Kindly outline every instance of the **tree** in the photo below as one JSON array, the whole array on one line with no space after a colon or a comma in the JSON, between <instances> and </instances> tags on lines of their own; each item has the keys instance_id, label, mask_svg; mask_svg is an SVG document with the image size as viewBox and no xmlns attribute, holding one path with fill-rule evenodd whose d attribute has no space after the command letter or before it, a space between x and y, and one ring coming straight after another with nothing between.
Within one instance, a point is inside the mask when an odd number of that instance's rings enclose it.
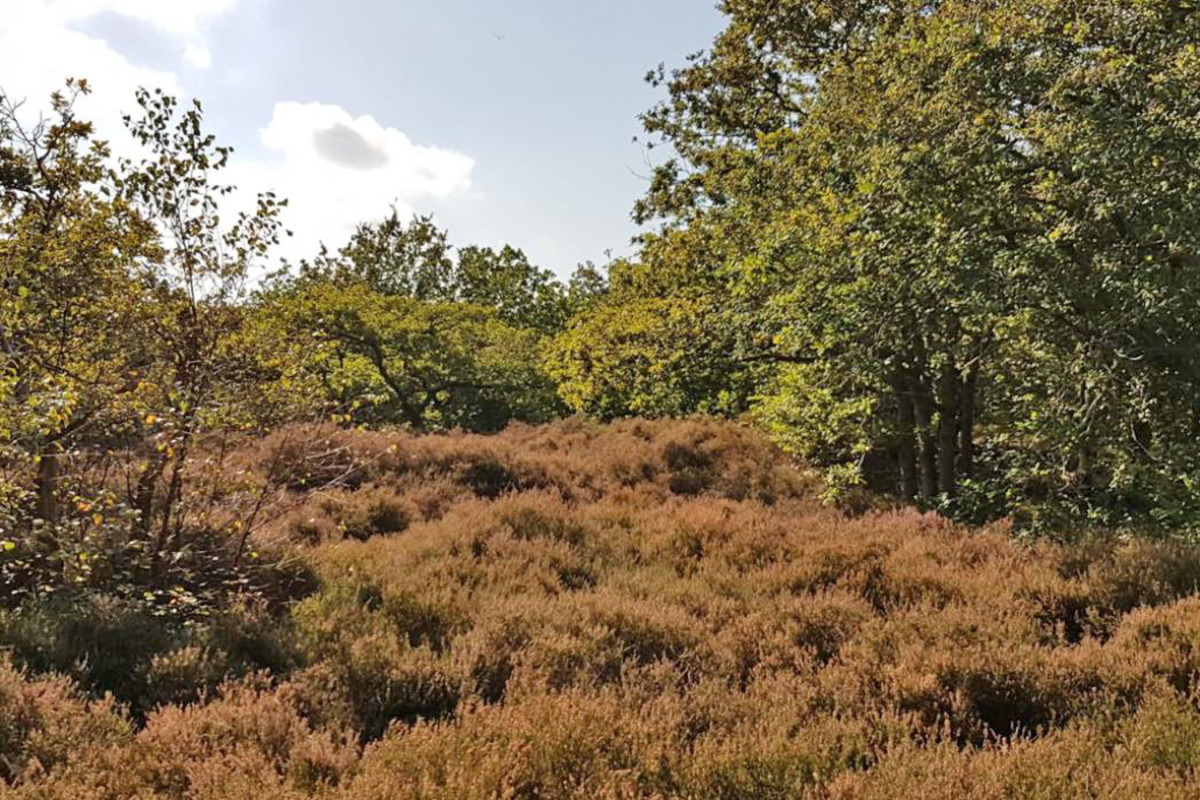
<instances>
[{"instance_id":1,"label":"tree","mask_svg":"<svg viewBox=\"0 0 1200 800\"><path fill-rule=\"evenodd\" d=\"M568 283L567 289L566 302L568 310L568 318L582 313L593 307L604 298L609 289L607 274L590 262L586 262L577 266Z\"/></svg>"},{"instance_id":2,"label":"tree","mask_svg":"<svg viewBox=\"0 0 1200 800\"><path fill-rule=\"evenodd\" d=\"M398 423L420 430L467 429L481 431L497 431L514 419L537 422L551 418L558 411L552 385L540 367L540 337L533 331L515 328L503 322L491 308L459 302L431 303L408 297L380 294L361 284L346 286L320 282L276 294L265 302L263 313L283 324L293 357L323 386L337 413L361 422Z\"/></svg>"},{"instance_id":3,"label":"tree","mask_svg":"<svg viewBox=\"0 0 1200 800\"><path fill-rule=\"evenodd\" d=\"M545 333L563 328L568 312L567 293L551 272L532 265L523 251L508 245L496 249L473 245L455 249L449 242L449 233L437 227L431 216L415 217L406 225L395 209L381 222L360 224L346 245L333 256L322 245L322 252L313 260L300 263L298 282L324 282L341 286L362 285L382 295L405 297L430 302L464 302L493 308L501 319L515 326ZM284 275L283 285L291 279Z\"/></svg>"},{"instance_id":4,"label":"tree","mask_svg":"<svg viewBox=\"0 0 1200 800\"><path fill-rule=\"evenodd\" d=\"M454 265L447 233L437 227L431 216L415 217L406 225L394 207L389 216L377 223L361 223L347 244L332 256L322 246L322 252L314 261L301 263L300 275L345 285L361 283L382 294L410 297L431 301L448 300L454 296Z\"/></svg>"},{"instance_id":5,"label":"tree","mask_svg":"<svg viewBox=\"0 0 1200 800\"><path fill-rule=\"evenodd\" d=\"M223 223L221 203L235 188L219 181L219 172L226 167L232 149L216 144L215 137L202 131L202 105L197 101L181 111L177 99L158 91L138 90L137 99L142 115L125 119L130 132L148 153L139 163L123 162L119 182L120 195L163 233L162 256L146 263L150 328L150 395L144 402L153 442L137 482L133 501L144 537L156 531L156 550L164 550L181 537L186 515L181 505L187 463L198 434L219 425L243 387L256 378L243 370L247 363L234 348L242 323L247 279L253 266L279 241L281 230L278 215L285 203L270 193L259 194L253 211L239 213L231 224Z\"/></svg>"},{"instance_id":6,"label":"tree","mask_svg":"<svg viewBox=\"0 0 1200 800\"><path fill-rule=\"evenodd\" d=\"M264 595L273 578L270 560L243 560L248 526L232 539L233 523L253 518L231 502L218 514L218 489L228 494L230 481L195 491L205 472L191 455L200 437L254 420L279 419L279 409L248 408L266 398L277 368L254 344L242 287L251 267L277 239L277 202L268 194L231 225L222 224L219 206L231 189L212 180L229 155L202 131L199 105L179 114L174 100L160 93L138 93L144 115L126 122L149 155L138 164L114 161L89 124L75 117L74 100L89 89L85 81L72 81L51 99L51 117L28 124L31 115L7 98L0 98L0 532L0 604L9 609L48 598L72 604L99 594L123 607L184 622L206 613L235 595Z\"/></svg>"},{"instance_id":7,"label":"tree","mask_svg":"<svg viewBox=\"0 0 1200 800\"><path fill-rule=\"evenodd\" d=\"M651 271L663 275L655 294L690 296L698 289L761 313L746 329L758 331L776 368L762 385L761 417L792 447L836 465L886 458L891 486L901 495L967 508L982 494L1007 499L986 513L1003 513L1068 495L1073 512L1116 524L1150 513L1161 520L1186 507L1198 464L1183 443L1195 419L1197 319L1200 139L1194 124L1200 80L1200 11L1176 2L844 2L726 0L729 25L711 49L677 72L653 74L671 98L645 116L646 128L679 153L660 168L636 213L665 226L643 255Z\"/></svg>"},{"instance_id":8,"label":"tree","mask_svg":"<svg viewBox=\"0 0 1200 800\"><path fill-rule=\"evenodd\" d=\"M559 385L559 395L575 410L610 419L631 415L658 417L701 413L733 416L744 413L769 361L759 335L751 328L754 320L739 303L704 286L672 283L670 277L664 286L665 259L652 268L622 260L610 265L610 278L601 289L591 289L579 306L567 329L556 337L546 362ZM583 280L595 288L594 274L583 272Z\"/></svg>"},{"instance_id":9,"label":"tree","mask_svg":"<svg viewBox=\"0 0 1200 800\"><path fill-rule=\"evenodd\" d=\"M703 300L631 298L623 302L605 303L576 318L569 329L557 338L549 357L551 375L558 381L560 395L572 408L609 420L625 416L659 417L719 411L724 373L722 360L702 354L705 331L715 320Z\"/></svg>"},{"instance_id":10,"label":"tree","mask_svg":"<svg viewBox=\"0 0 1200 800\"><path fill-rule=\"evenodd\" d=\"M405 226L395 210L381 222L360 225L348 244L331 257L326 251L313 261L302 263L298 276L280 275L263 295L257 318L278 332L278 340L303 368L300 380L315 383L336 415L359 422L403 424L421 430L462 429L496 431L512 420L543 421L562 410L541 361L546 338L564 328L571 307L565 289L549 272L534 266L520 249L469 246L453 251L448 236L427 217L417 217Z\"/></svg>"},{"instance_id":11,"label":"tree","mask_svg":"<svg viewBox=\"0 0 1200 800\"><path fill-rule=\"evenodd\" d=\"M135 260L155 256L155 232L120 199L113 199L105 144L94 140L92 126L75 115L75 99L89 91L86 81L69 81L65 90L51 96L51 117L30 128L23 124L20 105L0 96L0 440L10 444L7 455L32 460L36 467L36 516L50 527L60 520L62 461L86 444L107 443L130 432L131 413L140 384L139 368L145 348L138 334L147 319L141 304L146 288L134 269Z\"/></svg>"},{"instance_id":12,"label":"tree","mask_svg":"<svg viewBox=\"0 0 1200 800\"><path fill-rule=\"evenodd\" d=\"M540 269L531 264L522 251L506 245L498 251L491 248L471 246L460 249L454 279L454 296L461 301L493 308L501 319L517 327L548 333L559 330L565 325L568 309L567 298L562 286L549 271Z\"/></svg>"}]
</instances>

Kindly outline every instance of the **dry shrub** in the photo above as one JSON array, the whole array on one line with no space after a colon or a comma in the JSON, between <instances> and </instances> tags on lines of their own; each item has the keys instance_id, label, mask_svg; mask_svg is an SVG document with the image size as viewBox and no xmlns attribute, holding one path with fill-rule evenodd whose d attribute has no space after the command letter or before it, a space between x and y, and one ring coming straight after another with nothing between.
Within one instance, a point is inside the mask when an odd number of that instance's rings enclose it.
<instances>
[{"instance_id":1,"label":"dry shrub","mask_svg":"<svg viewBox=\"0 0 1200 800\"><path fill-rule=\"evenodd\" d=\"M673 496L709 496L768 503L810 496L813 479L792 468L780 453L749 429L705 419L654 422L632 421L597 427L570 420L539 427L516 424L498 435L456 434L420 437L403 431L379 432L348 431L331 425L292 426L252 444L230 458L230 463L259 472L269 484L285 487L293 497L280 501L284 507L302 505L276 526L311 541L325 540L338 525L337 513L327 506L349 502L345 495L364 490L376 494L389 490L411 503L417 519L437 519L466 494L492 501L510 493L548 489L566 499L594 501L606 496L628 498L630 490L651 501ZM305 502L310 491L318 495L314 502ZM332 528L323 517L334 517Z\"/></svg>"},{"instance_id":2,"label":"dry shrub","mask_svg":"<svg viewBox=\"0 0 1200 800\"><path fill-rule=\"evenodd\" d=\"M159 705L140 731L109 701L87 699L65 679L40 680L0 671L0 747L16 796L34 798L465 798L804 798L1195 797L1200 737L1200 547L1160 542L1020 543L999 528L975 532L914 511L873 511L849 518L810 499L808 478L742 427L701 420L599 426L574 420L538 428L517 425L494 437L297 428L250 446L232 461L283 476L274 535L304 541L322 587L278 616L234 611L183 639L153 642L153 628L96 613L97 626L64 617L0 618L0 637L29 668L67 672L95 692L131 664L129 692Z\"/></svg>"},{"instance_id":3,"label":"dry shrub","mask_svg":"<svg viewBox=\"0 0 1200 800\"><path fill-rule=\"evenodd\" d=\"M1055 556L1061 578L1033 595L1043 608L1040 617L1071 641L1077 641L1085 636L1105 638L1111 635L1124 615L1140 607L1161 605L1200 591L1200 552L1197 548L1178 543L1139 542L1135 543L1110 543L1098 542L1067 550Z\"/></svg>"},{"instance_id":4,"label":"dry shrub","mask_svg":"<svg viewBox=\"0 0 1200 800\"><path fill-rule=\"evenodd\" d=\"M377 438L356 435L350 431L330 425L291 426L250 445L249 452L239 454L232 459L233 463L247 463L266 473L268 477L294 491L299 491L336 486L358 486L370 471L370 466L386 453L386 448Z\"/></svg>"},{"instance_id":5,"label":"dry shrub","mask_svg":"<svg viewBox=\"0 0 1200 800\"><path fill-rule=\"evenodd\" d=\"M323 492L290 512L284 523L291 540L313 545L344 539L366 540L374 536L399 534L406 530L421 514L416 503L389 488L369 485L355 491L333 490Z\"/></svg>"},{"instance_id":6,"label":"dry shrub","mask_svg":"<svg viewBox=\"0 0 1200 800\"><path fill-rule=\"evenodd\" d=\"M295 630L288 620L279 618L258 606L233 606L201 626L193 627L170 651L153 654L145 671L144 687L134 706L142 711L173 704L185 705L214 694L220 686L234 679L261 672L285 675L302 659L294 643Z\"/></svg>"},{"instance_id":7,"label":"dry shrub","mask_svg":"<svg viewBox=\"0 0 1200 800\"><path fill-rule=\"evenodd\" d=\"M362 774L353 784L352 798L446 798L538 797L543 798L642 797L643 774L656 768L655 756L670 753L666 715L651 707L630 714L614 693L564 692L516 704L482 707L451 726L421 726L400 732L370 749L363 759Z\"/></svg>"},{"instance_id":8,"label":"dry shrub","mask_svg":"<svg viewBox=\"0 0 1200 800\"><path fill-rule=\"evenodd\" d=\"M287 686L297 702L315 722L355 731L364 742L379 739L392 724L443 719L453 714L462 697L464 681L452 663L424 648L407 648L379 638L358 639L339 659L324 660L318 665L296 674Z\"/></svg>"},{"instance_id":9,"label":"dry shrub","mask_svg":"<svg viewBox=\"0 0 1200 800\"><path fill-rule=\"evenodd\" d=\"M332 730L314 731L286 697L249 682L227 685L211 703L184 708L168 707L152 714L143 729L120 749L118 758L78 779L85 786L104 789L110 797L296 797L339 784L349 776L357 761L357 749L342 733Z\"/></svg>"},{"instance_id":10,"label":"dry shrub","mask_svg":"<svg viewBox=\"0 0 1200 800\"><path fill-rule=\"evenodd\" d=\"M0 663L0 777L10 783L35 782L50 771L79 759L80 751L95 746L107 748L118 746L133 735L132 725L115 707L110 697L95 702L86 700L66 677L28 680L6 660Z\"/></svg>"},{"instance_id":11,"label":"dry shrub","mask_svg":"<svg viewBox=\"0 0 1200 800\"><path fill-rule=\"evenodd\" d=\"M211 703L186 708L170 707L153 714L138 734L127 729L102 741L88 735L82 723L75 723L75 738L62 742L66 758L17 781L10 796L33 798L259 798L290 800L322 794L347 781L358 762L358 748L343 735L333 730L315 731L284 698L248 683L227 685Z\"/></svg>"},{"instance_id":12,"label":"dry shrub","mask_svg":"<svg viewBox=\"0 0 1200 800\"><path fill-rule=\"evenodd\" d=\"M1197 735L1200 718L1194 702L1169 692L1155 694L1136 713L1107 725L1070 725L1041 739L991 743L979 749L964 751L948 742L931 747L908 743L894 748L870 771L844 773L831 784L827 796L835 800L882 800L901 797L921 797L929 800L988 799L1002 797L1125 800L1150 797L1182 800L1196 796Z\"/></svg>"}]
</instances>

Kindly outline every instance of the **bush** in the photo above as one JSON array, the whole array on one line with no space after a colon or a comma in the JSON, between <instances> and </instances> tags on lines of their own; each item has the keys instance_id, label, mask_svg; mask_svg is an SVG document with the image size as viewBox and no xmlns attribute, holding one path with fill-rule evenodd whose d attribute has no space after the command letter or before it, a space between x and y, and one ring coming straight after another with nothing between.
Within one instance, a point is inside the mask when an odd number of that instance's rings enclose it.
<instances>
[{"instance_id":1,"label":"bush","mask_svg":"<svg viewBox=\"0 0 1200 800\"><path fill-rule=\"evenodd\" d=\"M254 535L278 541L303 514L329 528L302 548L316 587L285 602L226 601L201 616L155 616L154 606L86 592L0 613L0 639L17 666L0 669L0 753L14 797L318 798L599 798L1186 797L1194 794L1200 663L1200 550L1187 544L1104 540L1022 543L1002 527L970 531L929 513L877 510L849 517L816 501L802 475L740 428L698 421L629 423L605 427L575 422L484 437L330 432L362 482L319 491L285 489L268 501L277 527ZM473 484L477 464L500 464L504 476ZM390 531L396 508L409 515L403 531ZM259 443L232 461L254 461Z\"/></svg>"},{"instance_id":2,"label":"bush","mask_svg":"<svg viewBox=\"0 0 1200 800\"><path fill-rule=\"evenodd\" d=\"M182 625L174 620L147 614L143 609L109 597L91 596L71 601L33 602L16 610L0 614L0 645L7 649L16 663L34 672L67 675L93 696L112 695L141 715L164 703L190 703L231 678L266 669L285 675L296 659L289 641L289 625L262 608L234 607L204 622Z\"/></svg>"}]
</instances>

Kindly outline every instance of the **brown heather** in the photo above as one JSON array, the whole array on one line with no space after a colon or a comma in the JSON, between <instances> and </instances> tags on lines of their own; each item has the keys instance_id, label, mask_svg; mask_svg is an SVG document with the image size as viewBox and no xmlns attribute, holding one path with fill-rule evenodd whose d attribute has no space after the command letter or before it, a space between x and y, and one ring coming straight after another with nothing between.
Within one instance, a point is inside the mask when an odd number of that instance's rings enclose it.
<instances>
[{"instance_id":1,"label":"brown heather","mask_svg":"<svg viewBox=\"0 0 1200 800\"><path fill-rule=\"evenodd\" d=\"M745 429L711 422L620 423L608 428L574 421L543 427L515 427L498 436L427 437L320 429L285 430L236 454L240 470L275 470L289 488L276 499L261 544L300 546L321 577L320 588L278 617L236 608L202 635L131 662L141 681L141 711L103 697L104 681L81 688L67 678L35 673L32 659L0 671L0 796L33 799L193 798L207 800L559 798L923 798L1187 798L1200 796L1200 549L1164 542L1019 543L1000 529L973 532L911 511L877 511L851 518L813 502L812 481Z\"/></svg>"}]
</instances>

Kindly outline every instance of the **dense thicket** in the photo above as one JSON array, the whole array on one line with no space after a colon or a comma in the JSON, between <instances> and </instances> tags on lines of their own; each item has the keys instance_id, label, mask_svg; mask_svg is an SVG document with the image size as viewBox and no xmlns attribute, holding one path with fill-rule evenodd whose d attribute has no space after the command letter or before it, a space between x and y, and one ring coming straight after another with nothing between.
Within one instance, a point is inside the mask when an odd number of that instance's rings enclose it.
<instances>
[{"instance_id":1,"label":"dense thicket","mask_svg":"<svg viewBox=\"0 0 1200 800\"><path fill-rule=\"evenodd\" d=\"M1024 523L1189 526L1195 518L1200 274L1200 127L1200 12L1175 0L1061 2L725 0L729 24L712 47L680 70L651 75L670 97L644 117L648 131L677 154L660 167L638 214L665 224L645 242L639 268L614 286L610 304L576 322L562 349L564 393L576 407L606 414L750 409L789 450L830 465L838 479L874 478L876 485L974 519L1013 513ZM655 380L637 379L657 367L667 374Z\"/></svg>"}]
</instances>

